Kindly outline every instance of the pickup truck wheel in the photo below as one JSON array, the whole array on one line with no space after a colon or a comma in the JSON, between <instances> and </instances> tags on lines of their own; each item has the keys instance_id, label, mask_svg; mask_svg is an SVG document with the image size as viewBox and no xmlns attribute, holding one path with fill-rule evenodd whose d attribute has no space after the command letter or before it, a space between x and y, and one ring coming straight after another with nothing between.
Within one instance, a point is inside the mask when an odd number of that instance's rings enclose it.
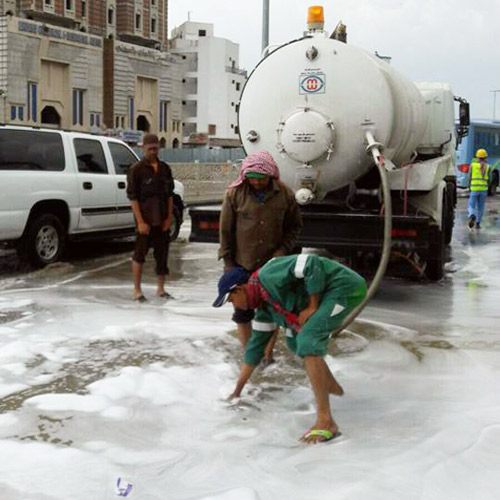
<instances>
[{"instance_id":1,"label":"pickup truck wheel","mask_svg":"<svg viewBox=\"0 0 500 500\"><path fill-rule=\"evenodd\" d=\"M178 237L180 229L181 223L181 215L179 210L175 205L173 208L173 213L170 230L170 241L174 241Z\"/></svg>"},{"instance_id":2,"label":"pickup truck wheel","mask_svg":"<svg viewBox=\"0 0 500 500\"><path fill-rule=\"evenodd\" d=\"M497 189L499 185L499 174L497 170L494 170L491 175L492 175L492 179L490 184L488 187L488 195L491 196L495 195Z\"/></svg>"},{"instance_id":3,"label":"pickup truck wheel","mask_svg":"<svg viewBox=\"0 0 500 500\"><path fill-rule=\"evenodd\" d=\"M65 242L65 231L63 225L58 217L52 214L42 214L34 218L30 221L24 237L23 238L19 249L21 258L28 261L35 267L42 267L58 260L62 254Z\"/></svg>"}]
</instances>

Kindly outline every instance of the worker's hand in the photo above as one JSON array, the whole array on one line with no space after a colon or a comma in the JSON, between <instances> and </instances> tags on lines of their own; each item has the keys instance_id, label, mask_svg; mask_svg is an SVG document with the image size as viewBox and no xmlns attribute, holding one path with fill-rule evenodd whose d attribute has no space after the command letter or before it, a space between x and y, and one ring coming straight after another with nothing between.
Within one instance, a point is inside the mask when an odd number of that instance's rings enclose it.
<instances>
[{"instance_id":1,"label":"worker's hand","mask_svg":"<svg viewBox=\"0 0 500 500\"><path fill-rule=\"evenodd\" d=\"M313 307L309 306L308 307L304 309L300 312L298 317L298 321L301 326L303 326L311 316L315 313L317 309Z\"/></svg>"},{"instance_id":2,"label":"worker's hand","mask_svg":"<svg viewBox=\"0 0 500 500\"><path fill-rule=\"evenodd\" d=\"M170 230L171 224L171 218L167 218L164 222L163 220L162 228L162 232L166 232Z\"/></svg>"},{"instance_id":3,"label":"worker's hand","mask_svg":"<svg viewBox=\"0 0 500 500\"><path fill-rule=\"evenodd\" d=\"M150 226L146 223L142 222L139 222L137 226L139 234L144 235L148 235L150 231Z\"/></svg>"},{"instance_id":4,"label":"worker's hand","mask_svg":"<svg viewBox=\"0 0 500 500\"><path fill-rule=\"evenodd\" d=\"M278 249L274 252L273 257L282 257L286 255L284 251L282 249Z\"/></svg>"}]
</instances>

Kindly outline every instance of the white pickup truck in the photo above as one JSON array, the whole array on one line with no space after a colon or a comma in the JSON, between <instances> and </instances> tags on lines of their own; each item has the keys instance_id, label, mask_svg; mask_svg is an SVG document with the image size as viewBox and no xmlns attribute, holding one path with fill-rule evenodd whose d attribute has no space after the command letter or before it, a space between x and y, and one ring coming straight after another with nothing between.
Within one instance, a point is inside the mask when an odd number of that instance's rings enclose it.
<instances>
[{"instance_id":1,"label":"white pickup truck","mask_svg":"<svg viewBox=\"0 0 500 500\"><path fill-rule=\"evenodd\" d=\"M13 126L0 126L0 242L7 242L15 247L21 259L26 260L39 267L58 260L62 255L66 239L107 238L132 234L135 230L134 218L126 192L126 173L128 168L139 160L134 152L124 143L117 139L81 133ZM183 218L183 185L175 180L174 211L171 233L172 240L177 237Z\"/></svg>"}]
</instances>

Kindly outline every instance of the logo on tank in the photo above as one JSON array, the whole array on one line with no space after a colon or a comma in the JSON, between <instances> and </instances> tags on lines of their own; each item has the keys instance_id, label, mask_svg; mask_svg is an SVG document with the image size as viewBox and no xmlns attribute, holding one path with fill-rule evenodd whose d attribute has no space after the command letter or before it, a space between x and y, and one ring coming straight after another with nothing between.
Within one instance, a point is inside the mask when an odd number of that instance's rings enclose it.
<instances>
[{"instance_id":1,"label":"logo on tank","mask_svg":"<svg viewBox=\"0 0 500 500\"><path fill-rule=\"evenodd\" d=\"M308 73L302 73L299 78L299 94L320 94L325 93L325 74L321 73L316 73L312 74Z\"/></svg>"}]
</instances>

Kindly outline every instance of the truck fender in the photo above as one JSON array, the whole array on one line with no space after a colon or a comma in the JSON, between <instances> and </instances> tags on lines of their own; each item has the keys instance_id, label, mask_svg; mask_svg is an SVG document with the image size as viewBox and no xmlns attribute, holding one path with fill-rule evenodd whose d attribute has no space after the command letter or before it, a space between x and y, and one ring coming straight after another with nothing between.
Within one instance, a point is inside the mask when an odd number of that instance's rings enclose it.
<instances>
[{"instance_id":1,"label":"truck fender","mask_svg":"<svg viewBox=\"0 0 500 500\"><path fill-rule=\"evenodd\" d=\"M446 182L442 179L430 192L420 195L411 195L409 198L409 203L420 211L431 217L439 227L441 231L443 222L442 217L443 199L446 188Z\"/></svg>"}]
</instances>

